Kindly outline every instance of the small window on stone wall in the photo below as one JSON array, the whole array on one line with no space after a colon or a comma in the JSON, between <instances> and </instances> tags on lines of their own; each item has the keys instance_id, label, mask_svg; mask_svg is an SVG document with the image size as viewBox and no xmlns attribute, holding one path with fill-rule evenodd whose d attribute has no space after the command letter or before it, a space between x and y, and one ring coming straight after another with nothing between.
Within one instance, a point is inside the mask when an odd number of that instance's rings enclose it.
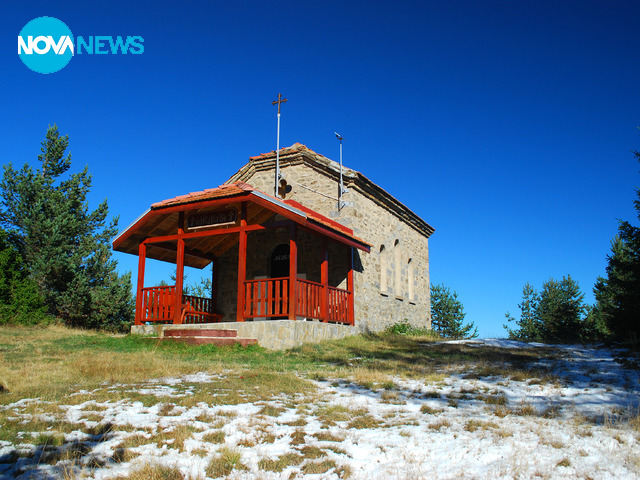
<instances>
[{"instance_id":1,"label":"small window on stone wall","mask_svg":"<svg viewBox=\"0 0 640 480\"><path fill-rule=\"evenodd\" d=\"M387 267L385 246L381 244L379 253L380 257L379 261L380 265L380 291L386 294L387 290Z\"/></svg>"},{"instance_id":2,"label":"small window on stone wall","mask_svg":"<svg viewBox=\"0 0 640 480\"><path fill-rule=\"evenodd\" d=\"M414 295L414 269L412 260L411 257L408 261L407 266L408 291L408 293L409 301L413 301L415 300Z\"/></svg>"},{"instance_id":3,"label":"small window on stone wall","mask_svg":"<svg viewBox=\"0 0 640 480\"><path fill-rule=\"evenodd\" d=\"M402 296L402 270L401 259L400 242L397 238L394 243L394 291L395 295L399 297Z\"/></svg>"}]
</instances>

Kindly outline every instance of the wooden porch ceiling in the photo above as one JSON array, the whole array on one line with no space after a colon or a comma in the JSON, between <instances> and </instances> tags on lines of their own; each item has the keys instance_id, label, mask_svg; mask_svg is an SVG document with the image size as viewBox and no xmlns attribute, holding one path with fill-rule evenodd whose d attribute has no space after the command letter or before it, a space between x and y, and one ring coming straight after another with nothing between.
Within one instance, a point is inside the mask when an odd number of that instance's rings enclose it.
<instances>
[{"instance_id":1,"label":"wooden porch ceiling","mask_svg":"<svg viewBox=\"0 0 640 480\"><path fill-rule=\"evenodd\" d=\"M185 266L203 269L209 265L213 259L222 255L228 250L238 243L238 236L236 232L225 235L206 236L185 240ZM131 244L127 250L118 250L138 255L137 245L147 238L168 236L178 234L179 212L173 212L164 215L160 214L152 217L144 226L131 235L130 240L127 244ZM147 244L146 257L170 263L176 263L177 247L177 241L154 243ZM257 204L247 203L247 224L264 224L275 213ZM202 214L212 211L211 207L188 210L190 215ZM225 207L225 209L233 208L237 210L239 219L240 204L232 204ZM214 230L224 230L229 227L219 227Z\"/></svg>"}]
</instances>

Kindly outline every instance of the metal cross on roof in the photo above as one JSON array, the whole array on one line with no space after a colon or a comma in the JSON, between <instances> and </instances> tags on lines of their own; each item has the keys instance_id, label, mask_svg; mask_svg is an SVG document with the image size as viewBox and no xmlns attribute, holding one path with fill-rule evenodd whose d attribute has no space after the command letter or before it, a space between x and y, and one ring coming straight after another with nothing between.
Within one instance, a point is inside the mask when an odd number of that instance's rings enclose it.
<instances>
[{"instance_id":1,"label":"metal cross on roof","mask_svg":"<svg viewBox=\"0 0 640 480\"><path fill-rule=\"evenodd\" d=\"M272 102L272 105L274 105L278 104L278 115L280 115L280 109L281 103L286 103L287 101L287 99L286 98L282 98L282 96L279 92L278 96L278 100Z\"/></svg>"}]
</instances>

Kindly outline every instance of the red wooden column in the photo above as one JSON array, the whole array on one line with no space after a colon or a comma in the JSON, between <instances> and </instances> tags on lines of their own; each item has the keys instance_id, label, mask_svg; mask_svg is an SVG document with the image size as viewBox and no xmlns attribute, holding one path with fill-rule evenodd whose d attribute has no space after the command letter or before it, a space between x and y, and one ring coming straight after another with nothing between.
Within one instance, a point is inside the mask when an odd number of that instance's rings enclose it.
<instances>
[{"instance_id":1,"label":"red wooden column","mask_svg":"<svg viewBox=\"0 0 640 480\"><path fill-rule=\"evenodd\" d=\"M142 309L143 305L143 294L142 290L144 287L145 263L146 257L146 245L140 242L139 249L139 261L138 268L137 287L136 304L135 321L135 325L141 325L143 318L143 313Z\"/></svg>"},{"instance_id":2,"label":"red wooden column","mask_svg":"<svg viewBox=\"0 0 640 480\"><path fill-rule=\"evenodd\" d=\"M348 318L348 322L350 325L354 325L354 301L355 293L354 288L353 263L353 257L354 251L353 247L349 247L347 251L348 255L348 262L349 268L347 276L347 290L349 291L348 298L348 310L347 314Z\"/></svg>"},{"instance_id":3,"label":"red wooden column","mask_svg":"<svg viewBox=\"0 0 640 480\"><path fill-rule=\"evenodd\" d=\"M241 212L239 238L238 263L237 315L237 322L244 322L245 298L246 263L247 245L247 233L246 228L247 208L246 203L243 202L241 206Z\"/></svg>"},{"instance_id":4,"label":"red wooden column","mask_svg":"<svg viewBox=\"0 0 640 480\"><path fill-rule=\"evenodd\" d=\"M174 318L173 323L178 325L181 321L182 305L183 282L184 274L184 255L185 243L183 238L181 237L184 233L184 212L179 212L178 227L177 233L179 237L177 241L177 263L176 280L174 306Z\"/></svg>"},{"instance_id":5,"label":"red wooden column","mask_svg":"<svg viewBox=\"0 0 640 480\"><path fill-rule=\"evenodd\" d=\"M290 235L289 266L289 312L288 317L291 321L296 319L297 294L296 296L297 287L296 289L297 273L297 224L293 223L291 226Z\"/></svg>"},{"instance_id":6,"label":"red wooden column","mask_svg":"<svg viewBox=\"0 0 640 480\"><path fill-rule=\"evenodd\" d=\"M212 267L211 290L211 312L208 313L217 313L217 300L218 278L218 257L214 257L212 261Z\"/></svg>"},{"instance_id":7,"label":"red wooden column","mask_svg":"<svg viewBox=\"0 0 640 480\"><path fill-rule=\"evenodd\" d=\"M328 241L324 236L321 240L321 252L322 256L321 271L321 282L323 287L322 291L321 310L321 320L324 322L328 322L329 318L329 295L328 278L329 274L328 261Z\"/></svg>"}]
</instances>

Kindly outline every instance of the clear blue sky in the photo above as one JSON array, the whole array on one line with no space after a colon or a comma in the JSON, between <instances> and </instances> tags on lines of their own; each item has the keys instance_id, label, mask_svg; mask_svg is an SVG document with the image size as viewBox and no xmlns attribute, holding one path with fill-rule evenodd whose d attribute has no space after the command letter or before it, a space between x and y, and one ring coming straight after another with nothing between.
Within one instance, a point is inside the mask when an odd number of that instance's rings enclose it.
<instances>
[{"instance_id":1,"label":"clear blue sky","mask_svg":"<svg viewBox=\"0 0 640 480\"><path fill-rule=\"evenodd\" d=\"M61 132L69 135L75 171L87 164L94 176L91 204L94 208L105 197L123 229L155 201L221 184L253 155L275 149L275 108L270 104L280 91L290 100L283 108L281 146L300 142L333 159L339 158L334 130L344 135L344 162L390 192L437 229L430 240L431 280L457 290L469 319L479 325L481 336L501 336L505 311L515 313L525 281L540 287L543 281L571 273L592 303L592 284L604 271L611 238L616 232L617 218L634 219L634 188L640 184L639 168L630 151L640 148L640 1L522 1L380 2L373 1L277 2L268 1L14 2L3 6L0 93L2 163L35 162L47 125L57 123ZM77 55L62 71L45 76L28 70L17 56L16 35L29 20L48 15L64 21L75 35L143 36L145 52L141 55ZM116 253L121 271L135 270L137 257Z\"/></svg>"}]
</instances>

